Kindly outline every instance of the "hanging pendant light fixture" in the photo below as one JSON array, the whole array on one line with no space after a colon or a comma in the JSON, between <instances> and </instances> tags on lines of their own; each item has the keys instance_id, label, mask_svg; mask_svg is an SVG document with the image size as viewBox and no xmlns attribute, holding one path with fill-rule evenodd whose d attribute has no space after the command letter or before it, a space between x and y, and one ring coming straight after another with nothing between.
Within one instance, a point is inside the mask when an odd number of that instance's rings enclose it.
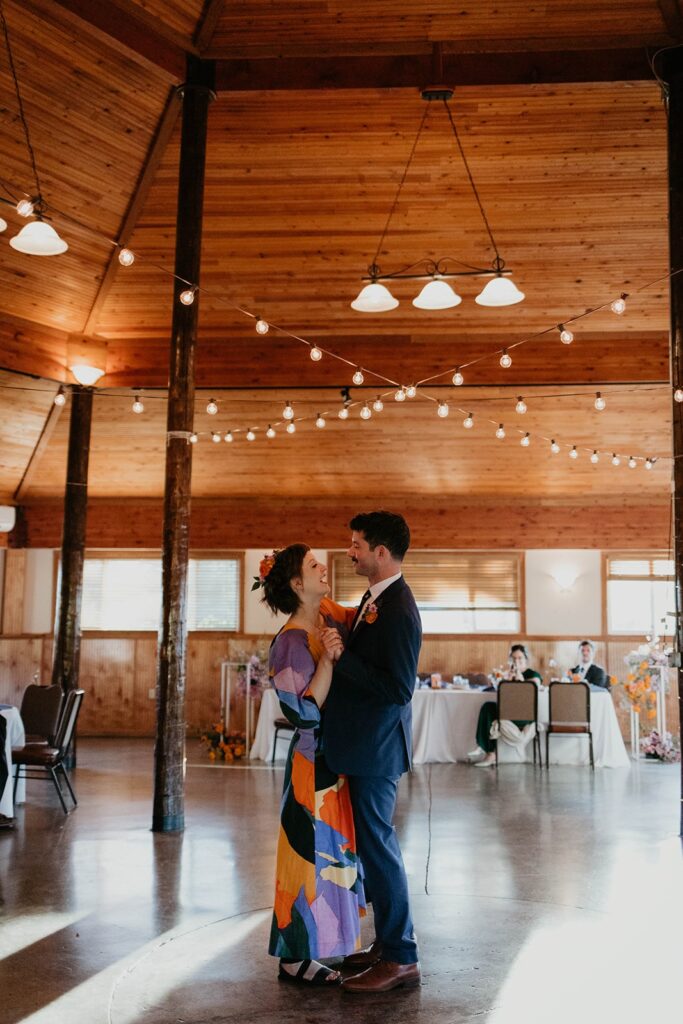
<instances>
[{"instance_id":1,"label":"hanging pendant light fixture","mask_svg":"<svg viewBox=\"0 0 683 1024\"><path fill-rule=\"evenodd\" d=\"M3 8L0 3L0 17L8 58L8 63L13 81L19 116L24 132L26 144L32 167L36 188L36 195L30 199L20 200L16 207L21 216L36 216L36 220L25 225L18 234L10 239L10 246L19 252L30 255L50 256L64 253L68 248L68 244L60 238L56 230L44 220L45 209L35 157L22 100L11 47L8 28Z\"/></svg>"},{"instance_id":2,"label":"hanging pendant light fixture","mask_svg":"<svg viewBox=\"0 0 683 1024\"><path fill-rule=\"evenodd\" d=\"M350 305L355 311L366 313L380 313L395 309L400 304L387 286L387 282L402 280L426 280L426 284L412 302L417 309L436 311L457 307L463 300L445 279L461 277L485 277L490 278L475 300L481 307L508 307L520 302L526 297L511 279L511 272L505 269L470 169L448 102L452 97L454 90L441 86L422 90L422 97L429 104L436 100L443 102L456 144L495 256L490 267L473 267L456 260L442 258L438 260L424 259L393 273L383 274L377 262L379 257L427 119L429 105L425 109L371 264L367 276L363 280L367 282ZM460 263L462 270L450 269L451 262ZM419 267L424 268L418 273L410 273Z\"/></svg>"}]
</instances>

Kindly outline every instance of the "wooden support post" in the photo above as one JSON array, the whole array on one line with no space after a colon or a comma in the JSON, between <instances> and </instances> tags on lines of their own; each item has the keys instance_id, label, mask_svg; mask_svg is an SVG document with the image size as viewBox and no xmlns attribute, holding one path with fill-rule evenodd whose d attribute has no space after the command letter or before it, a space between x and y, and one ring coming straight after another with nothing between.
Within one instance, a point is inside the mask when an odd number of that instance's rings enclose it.
<instances>
[{"instance_id":1,"label":"wooden support post","mask_svg":"<svg viewBox=\"0 0 683 1024\"><path fill-rule=\"evenodd\" d=\"M87 484L93 397L93 388L78 386L72 388L68 451L61 558L61 578L55 620L52 684L60 685L65 692L78 687L80 651L80 623L87 508Z\"/></svg>"},{"instance_id":2,"label":"wooden support post","mask_svg":"<svg viewBox=\"0 0 683 1024\"><path fill-rule=\"evenodd\" d=\"M189 285L175 281L170 360L163 533L162 596L162 619L159 632L157 671L157 724L155 754L155 776L152 830L161 832L178 831L184 829L184 786L186 647L186 591L189 545L190 499L192 452L189 435L193 428L194 396L194 362L198 317L199 296L197 292L191 305L181 304L179 296ZM188 56L187 80L182 89L182 125L176 231L175 272L182 281L199 284L208 108L213 95L213 63Z\"/></svg>"},{"instance_id":3,"label":"wooden support post","mask_svg":"<svg viewBox=\"0 0 683 1024\"><path fill-rule=\"evenodd\" d=\"M676 49L664 54L663 78L669 83L668 122L669 229L670 271L679 271L670 280L670 332L671 378L673 389L683 387L683 271L683 197L683 57L680 49ZM683 669L680 664L683 653L683 404L672 400L673 438L673 508L676 608L676 637L679 695L679 712L680 734L683 738ZM683 836L683 798L681 804L680 833ZM683 793L683 762L681 781Z\"/></svg>"}]
</instances>

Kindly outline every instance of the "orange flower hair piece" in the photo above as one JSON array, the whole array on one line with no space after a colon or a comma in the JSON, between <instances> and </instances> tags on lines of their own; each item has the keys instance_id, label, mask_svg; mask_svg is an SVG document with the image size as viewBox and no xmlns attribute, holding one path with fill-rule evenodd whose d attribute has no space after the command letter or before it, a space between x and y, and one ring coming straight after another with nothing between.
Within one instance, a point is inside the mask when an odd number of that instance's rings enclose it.
<instances>
[{"instance_id":1,"label":"orange flower hair piece","mask_svg":"<svg viewBox=\"0 0 683 1024\"><path fill-rule=\"evenodd\" d=\"M259 572L258 576L254 577L254 582L251 589L254 591L265 586L265 582L273 567L277 555L280 549L275 549L269 554L264 554L259 565Z\"/></svg>"}]
</instances>

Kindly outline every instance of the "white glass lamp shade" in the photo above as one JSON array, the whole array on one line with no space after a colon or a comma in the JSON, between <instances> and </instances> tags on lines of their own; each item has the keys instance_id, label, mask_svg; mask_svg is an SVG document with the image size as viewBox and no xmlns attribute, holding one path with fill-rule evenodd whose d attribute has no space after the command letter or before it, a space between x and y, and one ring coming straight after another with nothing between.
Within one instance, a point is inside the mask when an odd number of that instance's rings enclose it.
<instances>
[{"instance_id":1,"label":"white glass lamp shade","mask_svg":"<svg viewBox=\"0 0 683 1024\"><path fill-rule=\"evenodd\" d=\"M16 250L26 254L45 256L58 255L67 251L68 247L67 243L61 239L53 227L44 221L36 220L26 224L17 235L10 239L9 244Z\"/></svg>"},{"instance_id":2,"label":"white glass lamp shade","mask_svg":"<svg viewBox=\"0 0 683 1024\"><path fill-rule=\"evenodd\" d=\"M519 290L510 278L497 275L488 282L475 300L477 304L488 307L500 307L509 306L520 302L525 298L525 294Z\"/></svg>"},{"instance_id":3,"label":"white glass lamp shade","mask_svg":"<svg viewBox=\"0 0 683 1024\"><path fill-rule=\"evenodd\" d=\"M389 311L396 308L400 303L385 286L376 282L373 282L363 287L356 298L351 304L351 308L359 312L374 313Z\"/></svg>"},{"instance_id":4,"label":"white glass lamp shade","mask_svg":"<svg viewBox=\"0 0 683 1024\"><path fill-rule=\"evenodd\" d=\"M0 232L4 232L7 228L7 223L4 219L0 217Z\"/></svg>"},{"instance_id":5,"label":"white glass lamp shade","mask_svg":"<svg viewBox=\"0 0 683 1024\"><path fill-rule=\"evenodd\" d=\"M76 364L69 367L70 370L77 382L83 386L91 386L97 383L102 376L104 376L105 371L96 367L85 364Z\"/></svg>"},{"instance_id":6,"label":"white glass lamp shade","mask_svg":"<svg viewBox=\"0 0 683 1024\"><path fill-rule=\"evenodd\" d=\"M427 283L413 301L413 305L420 309L431 310L440 310L455 307L461 303L462 299L446 281L436 279Z\"/></svg>"}]
</instances>

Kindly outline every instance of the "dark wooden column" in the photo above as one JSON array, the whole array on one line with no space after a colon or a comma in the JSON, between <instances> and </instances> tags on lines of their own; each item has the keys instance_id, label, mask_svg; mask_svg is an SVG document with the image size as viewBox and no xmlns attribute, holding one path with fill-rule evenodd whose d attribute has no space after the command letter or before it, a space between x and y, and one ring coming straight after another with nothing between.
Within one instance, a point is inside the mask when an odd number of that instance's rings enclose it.
<instances>
[{"instance_id":1,"label":"dark wooden column","mask_svg":"<svg viewBox=\"0 0 683 1024\"><path fill-rule=\"evenodd\" d=\"M683 60L680 49L665 54L664 77L669 84L668 119L669 238L671 272L683 269ZM676 598L676 638L679 696L679 712L680 734L683 738L683 670L680 665L683 647L683 404L672 400L673 434L673 507ZM677 273L670 280L670 330L671 376L673 388L683 387L683 273ZM683 835L683 801L681 807L680 834Z\"/></svg>"},{"instance_id":2,"label":"dark wooden column","mask_svg":"<svg viewBox=\"0 0 683 1024\"><path fill-rule=\"evenodd\" d=\"M159 632L157 671L157 724L155 754L155 778L152 830L162 832L178 831L184 829L184 788L186 645L186 592L189 540L192 446L188 439L193 427L194 397L194 363L199 307L198 293L192 305L182 305L178 295L189 286L175 280L170 360L163 535L163 577L162 618ZM213 96L213 64L188 56L187 79L181 90L183 108L176 229L175 273L186 282L199 284L208 108Z\"/></svg>"},{"instance_id":3,"label":"dark wooden column","mask_svg":"<svg viewBox=\"0 0 683 1024\"><path fill-rule=\"evenodd\" d=\"M61 579L55 619L52 683L61 686L65 692L78 687L80 652L80 623L87 508L87 484L93 397L93 389L77 385L72 387L67 468L61 558Z\"/></svg>"}]
</instances>

